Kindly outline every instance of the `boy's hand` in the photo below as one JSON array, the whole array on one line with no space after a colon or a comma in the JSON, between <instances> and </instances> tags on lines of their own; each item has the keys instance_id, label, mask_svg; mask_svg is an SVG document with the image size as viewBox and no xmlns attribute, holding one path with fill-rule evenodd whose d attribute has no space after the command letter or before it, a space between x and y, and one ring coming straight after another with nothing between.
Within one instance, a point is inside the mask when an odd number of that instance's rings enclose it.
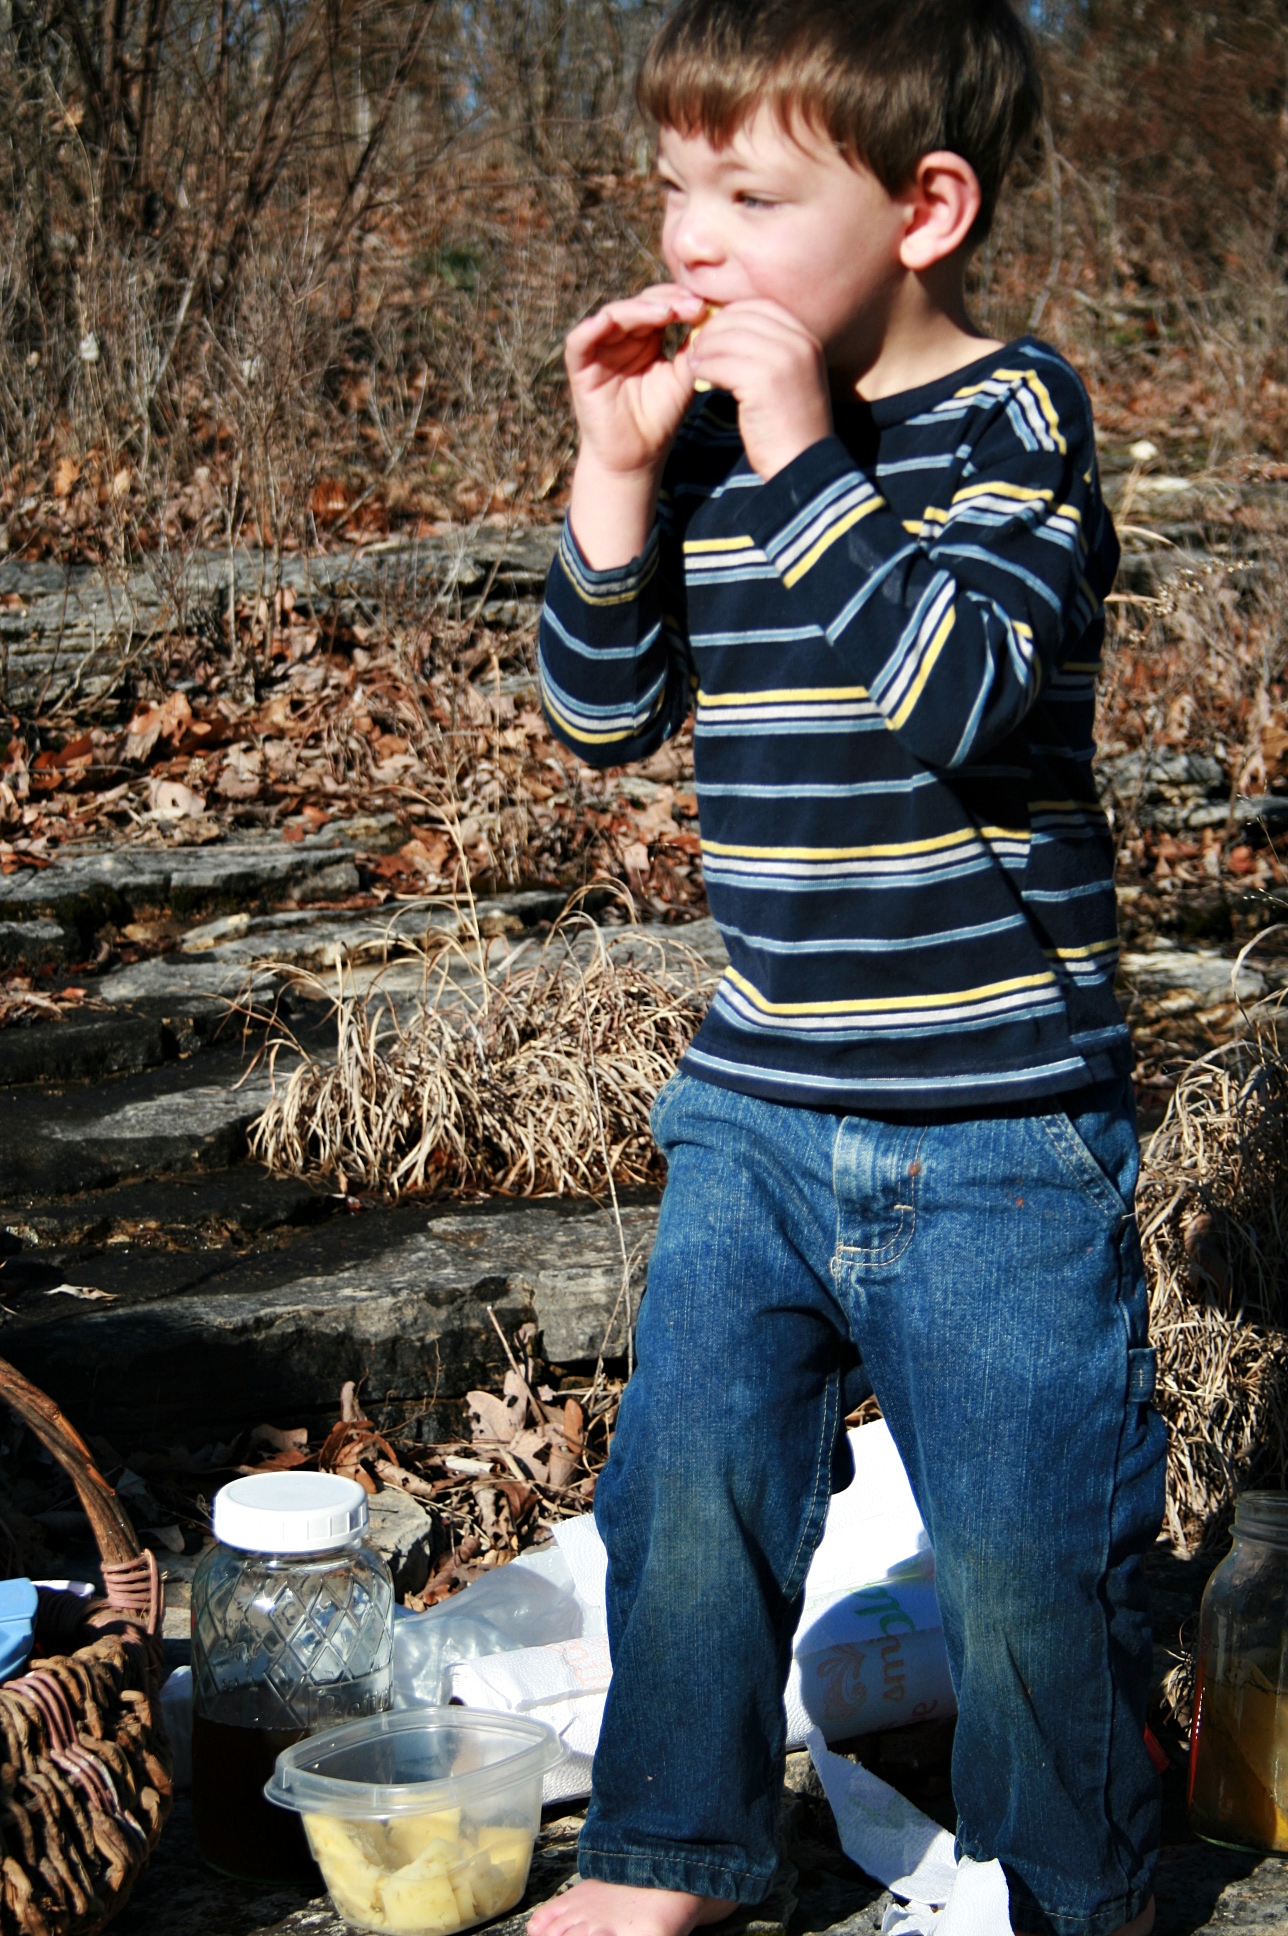
<instances>
[{"instance_id":1,"label":"boy's hand","mask_svg":"<svg viewBox=\"0 0 1288 1936\"><path fill-rule=\"evenodd\" d=\"M609 304L568 334L565 357L583 453L589 455L600 471L618 476L656 470L664 460L693 392L693 372L683 354L671 363L663 352L664 331L670 324L695 324L707 311L701 298L673 283L647 289L636 297Z\"/></svg>"},{"instance_id":2,"label":"boy's hand","mask_svg":"<svg viewBox=\"0 0 1288 1936\"><path fill-rule=\"evenodd\" d=\"M821 344L791 313L777 303L757 298L737 301L716 312L676 361L687 366L687 373L734 394L739 406L739 428L750 465L764 479L768 479L833 430L833 422L826 364Z\"/></svg>"}]
</instances>

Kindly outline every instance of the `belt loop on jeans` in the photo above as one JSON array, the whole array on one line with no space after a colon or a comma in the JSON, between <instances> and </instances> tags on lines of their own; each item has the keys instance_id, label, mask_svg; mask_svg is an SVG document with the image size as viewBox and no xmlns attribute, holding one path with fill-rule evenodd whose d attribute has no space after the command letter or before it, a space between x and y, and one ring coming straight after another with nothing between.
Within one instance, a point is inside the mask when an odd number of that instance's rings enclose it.
<instances>
[{"instance_id":1,"label":"belt loop on jeans","mask_svg":"<svg viewBox=\"0 0 1288 1936\"><path fill-rule=\"evenodd\" d=\"M1152 1346L1128 1350L1128 1402L1148 1403L1154 1396L1156 1384L1156 1353Z\"/></svg>"}]
</instances>

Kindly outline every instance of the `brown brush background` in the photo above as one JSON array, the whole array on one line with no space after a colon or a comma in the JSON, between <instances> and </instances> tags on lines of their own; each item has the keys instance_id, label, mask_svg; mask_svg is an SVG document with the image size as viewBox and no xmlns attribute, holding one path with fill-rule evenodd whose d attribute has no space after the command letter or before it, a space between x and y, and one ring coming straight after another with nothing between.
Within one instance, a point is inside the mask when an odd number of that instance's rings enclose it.
<instances>
[{"instance_id":1,"label":"brown brush background","mask_svg":"<svg viewBox=\"0 0 1288 1936\"><path fill-rule=\"evenodd\" d=\"M566 327L595 303L652 275L655 226L647 140L632 111L631 74L661 7L653 0L290 0L271 8L240 0L15 0L0 36L0 512L11 552L109 557L141 546L237 538L291 545L354 523L373 533L505 508L545 517L557 511L573 449L558 350ZM1275 0L1166 5L1163 0L1058 2L1037 14L1048 82L1048 123L1015 175L993 237L975 267L980 319L1002 334L1037 325L1087 373L1106 437L1150 434L1199 464L1288 457L1284 341L1288 22Z\"/></svg>"},{"instance_id":2,"label":"brown brush background","mask_svg":"<svg viewBox=\"0 0 1288 1936\"><path fill-rule=\"evenodd\" d=\"M142 561L176 588L195 549L261 544L271 553L560 516L574 447L561 364L562 335L581 314L656 274L657 197L630 87L639 52L664 9L653 0L135 0L12 0L0 23L0 559L97 561L119 576ZM1017 169L972 277L978 320L1001 336L1033 327L1073 359L1090 386L1120 525L1158 520L1160 472L1202 489L1187 535L1208 562L1112 609L1099 732L1117 841L1125 939L1140 948L1161 936L1230 946L1276 919L1285 873L1273 838L1223 825L1170 834L1141 820L1129 778L1133 756L1198 755L1216 761L1234 796L1288 791L1285 614L1288 610L1288 14L1282 0L1054 0L1034 12L1047 76L1047 119ZM641 910L671 920L704 911L687 740L663 750L639 777L580 773L500 675L532 666L531 622L503 636L448 600L319 628L271 589L260 601L196 617L181 640L131 642L118 689L90 710L0 716L0 862L39 866L77 837L135 838L160 789L180 790L194 840L242 823L284 825L289 840L372 801L399 814L406 841L365 868L362 905L408 890L624 880ZM1187 1540L1219 1527L1240 1484L1285 1481L1287 1277L1278 1227L1283 1082L1271 1017L1253 1039L1232 995L1192 1017L1130 997L1142 1100L1158 1122L1189 1059L1215 1045L1234 1060L1184 1078L1147 1170L1144 1222L1173 1447L1170 1523ZM625 1177L648 1167L640 1126L647 1085L627 1072L621 1111L579 1089L567 1151L463 1117L434 1155L455 1181L537 1189L601 1185L601 1142ZM375 1090L343 1096L310 1071L262 1126L266 1154L304 1166L352 1166L352 1124L416 1081L417 1045L391 1042ZM563 976L513 993L494 1018L536 1122L577 1084L532 1049L560 1016L591 1014L586 991ZM593 993L605 1058L647 975L602 973ZM175 944L166 915L106 936L104 962ZM11 977L0 989L0 1023L78 1000ZM414 1141L394 1122L370 1181L387 1186ZM664 987L646 1045L675 1022ZM357 1043L368 1020L359 1008L337 1019Z\"/></svg>"}]
</instances>

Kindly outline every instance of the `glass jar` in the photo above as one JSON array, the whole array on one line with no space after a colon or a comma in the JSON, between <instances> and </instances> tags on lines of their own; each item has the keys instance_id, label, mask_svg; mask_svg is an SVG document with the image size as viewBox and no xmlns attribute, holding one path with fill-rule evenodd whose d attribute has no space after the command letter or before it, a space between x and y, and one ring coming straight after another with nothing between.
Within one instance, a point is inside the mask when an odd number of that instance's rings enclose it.
<instances>
[{"instance_id":1,"label":"glass jar","mask_svg":"<svg viewBox=\"0 0 1288 1936\"><path fill-rule=\"evenodd\" d=\"M1248 1492L1237 1500L1232 1551L1210 1577L1203 1597L1190 1755L1189 1812L1193 1830L1207 1840L1239 1848L1288 1852L1288 1492Z\"/></svg>"},{"instance_id":2,"label":"glass jar","mask_svg":"<svg viewBox=\"0 0 1288 1936\"><path fill-rule=\"evenodd\" d=\"M330 1474L290 1472L248 1476L221 1489L214 1502L215 1545L202 1556L192 1581L193 1811L198 1851L212 1868L257 1882L317 1879L299 1822L268 1804L262 1792L282 1749L321 1728L381 1711L390 1705L394 1590L386 1562L366 1543L367 1495L358 1483Z\"/></svg>"}]
</instances>

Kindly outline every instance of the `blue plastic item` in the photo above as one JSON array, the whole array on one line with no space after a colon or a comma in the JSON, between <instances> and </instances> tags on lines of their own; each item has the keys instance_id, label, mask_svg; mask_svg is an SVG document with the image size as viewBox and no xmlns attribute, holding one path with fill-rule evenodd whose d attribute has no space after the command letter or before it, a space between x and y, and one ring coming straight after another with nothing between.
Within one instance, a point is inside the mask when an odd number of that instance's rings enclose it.
<instances>
[{"instance_id":1,"label":"blue plastic item","mask_svg":"<svg viewBox=\"0 0 1288 1936\"><path fill-rule=\"evenodd\" d=\"M21 1673L27 1666L32 1651L34 1622L38 1603L37 1589L30 1579L19 1578L0 1581L0 1682L6 1681Z\"/></svg>"}]
</instances>

